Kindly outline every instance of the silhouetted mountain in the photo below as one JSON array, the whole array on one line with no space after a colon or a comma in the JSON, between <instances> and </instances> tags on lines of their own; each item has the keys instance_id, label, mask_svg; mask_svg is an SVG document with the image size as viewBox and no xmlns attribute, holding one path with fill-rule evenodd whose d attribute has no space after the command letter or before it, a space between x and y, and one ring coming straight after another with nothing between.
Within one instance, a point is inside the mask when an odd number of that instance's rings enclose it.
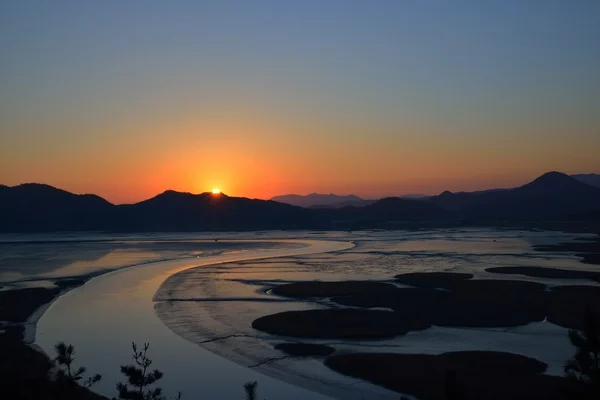
<instances>
[{"instance_id":1,"label":"silhouetted mountain","mask_svg":"<svg viewBox=\"0 0 600 400\"><path fill-rule=\"evenodd\" d=\"M145 231L208 231L286 229L329 229L346 228L350 226L375 227L387 226L390 222L446 219L451 217L451 213L429 202L391 198L380 200L364 207L347 206L340 209L309 209L272 201L231 197L224 194L216 195L209 193L196 194L167 191L152 198L135 204L116 206L97 196L91 195L77 195L45 185L23 185L15 187L0 188L0 232L18 232L72 230Z\"/></svg>"},{"instance_id":2,"label":"silhouetted mountain","mask_svg":"<svg viewBox=\"0 0 600 400\"><path fill-rule=\"evenodd\" d=\"M157 196L137 204L118 207L121 223L119 228L130 230L170 231L179 230L187 231L194 230L200 231L209 230L223 231L228 230L250 230L309 227L313 219L308 210L277 202L253 199L230 197L224 194L214 195L210 193L195 194L167 191Z\"/></svg>"},{"instance_id":3,"label":"silhouetted mountain","mask_svg":"<svg viewBox=\"0 0 600 400\"><path fill-rule=\"evenodd\" d=\"M324 194L312 193L308 195L299 195L293 194L277 196L274 197L270 200L307 208L317 208L321 209L326 208L341 208L349 206L360 207L372 204L378 201L380 199L363 199L355 195L348 195ZM423 199L429 196L417 194L399 196L399 198L406 199Z\"/></svg>"},{"instance_id":4,"label":"silhouetted mountain","mask_svg":"<svg viewBox=\"0 0 600 400\"><path fill-rule=\"evenodd\" d=\"M391 197L377 200L372 204L360 207L345 207L339 210L339 216L347 220L356 220L378 222L409 221L429 221L449 219L453 217L452 213L445 209L427 201L397 198L398 197Z\"/></svg>"},{"instance_id":5,"label":"silhouetted mountain","mask_svg":"<svg viewBox=\"0 0 600 400\"><path fill-rule=\"evenodd\" d=\"M321 208L319 209L328 208L342 208L350 206L355 207L362 207L373 204L383 199L365 199L361 200L351 200L345 201L338 203L334 203L326 205L319 205L311 206L308 208ZM404 195L397 197L392 197L395 198L413 200L422 200L428 197L424 195Z\"/></svg>"},{"instance_id":6,"label":"silhouetted mountain","mask_svg":"<svg viewBox=\"0 0 600 400\"><path fill-rule=\"evenodd\" d=\"M579 181L595 187L600 187L600 174L595 174L591 173L589 174L581 174L571 175L571 176Z\"/></svg>"},{"instance_id":7,"label":"silhouetted mountain","mask_svg":"<svg viewBox=\"0 0 600 400\"><path fill-rule=\"evenodd\" d=\"M363 207L374 203L379 200L357 200L355 201L351 200L349 201L344 201L339 203L335 203L326 205L317 205L311 206L308 208L317 209L337 209L350 206L355 207Z\"/></svg>"},{"instance_id":8,"label":"silhouetted mountain","mask_svg":"<svg viewBox=\"0 0 600 400\"><path fill-rule=\"evenodd\" d=\"M400 198L407 199L423 199L430 196L420 194L406 194L408 195L403 195L399 196Z\"/></svg>"},{"instance_id":9,"label":"silhouetted mountain","mask_svg":"<svg viewBox=\"0 0 600 400\"><path fill-rule=\"evenodd\" d=\"M275 196L270 200L302 207L327 207L325 206L341 207L347 205L358 205L365 200L355 195L345 195L347 196L332 194L324 194L312 193L308 195L287 194L287 195Z\"/></svg>"},{"instance_id":10,"label":"silhouetted mountain","mask_svg":"<svg viewBox=\"0 0 600 400\"><path fill-rule=\"evenodd\" d=\"M600 189L583 183L562 173L552 172L543 175L528 184L512 189L499 189L467 193L444 192L438 196L420 200L396 198L386 198L358 206L346 206L339 208L304 208L274 201L231 197L224 194L216 195L209 193L196 194L168 191L136 204L116 206L95 195L76 195L47 185L27 184L14 187L0 186L0 232L21 232L71 230L140 231L226 231L280 229L350 229L399 227L404 223L427 222L444 223L459 218L465 223L492 223L500 221L569 221L599 220L600 202Z\"/></svg>"},{"instance_id":11,"label":"silhouetted mountain","mask_svg":"<svg viewBox=\"0 0 600 400\"><path fill-rule=\"evenodd\" d=\"M597 207L600 202L600 189L590 186L562 173L556 172L549 172L522 186L511 189L502 189L479 192L465 193L457 193L445 192L429 199L434 203L449 210L457 212L464 218L473 220L490 219L526 219L535 220L553 218L561 218L589 211Z\"/></svg>"},{"instance_id":12,"label":"silhouetted mountain","mask_svg":"<svg viewBox=\"0 0 600 400\"><path fill-rule=\"evenodd\" d=\"M585 211L573 213L568 216L567 220L574 221L583 221L587 222L596 221L600 222L600 206L589 209Z\"/></svg>"},{"instance_id":13,"label":"silhouetted mountain","mask_svg":"<svg viewBox=\"0 0 600 400\"><path fill-rule=\"evenodd\" d=\"M78 195L43 184L30 183L12 187L3 186L0 190L0 218L2 231L62 230L74 230L81 229L92 230L104 228L111 211L115 206L99 196L89 194Z\"/></svg>"}]
</instances>

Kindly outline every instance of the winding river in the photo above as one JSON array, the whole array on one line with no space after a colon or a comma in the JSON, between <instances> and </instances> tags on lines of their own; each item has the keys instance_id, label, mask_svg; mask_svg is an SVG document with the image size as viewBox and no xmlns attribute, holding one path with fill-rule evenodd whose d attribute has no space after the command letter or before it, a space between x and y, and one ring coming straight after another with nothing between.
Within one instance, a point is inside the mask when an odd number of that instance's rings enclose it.
<instances>
[{"instance_id":1,"label":"winding river","mask_svg":"<svg viewBox=\"0 0 600 400\"><path fill-rule=\"evenodd\" d=\"M137 266L118 270L99 276L60 297L47 309L38 322L35 343L47 353L52 355L54 344L61 341L73 344L77 351L76 365L85 365L90 373L102 373L103 379L93 390L110 398L116 394L115 384L123 378L119 371L119 366L131 362L131 342L150 342L149 356L154 360L153 366L166 373L160 384L168 396L174 395L181 390L187 399L205 398L242 399L244 395L242 386L246 381L259 381L259 398L299 400L315 400L328 398L302 388L288 384L227 360L183 339L165 326L155 314L153 296L162 284L169 276L189 268L231 262L322 253L345 250L354 246L351 242L344 242L313 240L296 240L274 241L260 240L247 243L278 242L298 245L294 248L249 249L233 254L225 254L194 259L169 261Z\"/></svg>"}]
</instances>

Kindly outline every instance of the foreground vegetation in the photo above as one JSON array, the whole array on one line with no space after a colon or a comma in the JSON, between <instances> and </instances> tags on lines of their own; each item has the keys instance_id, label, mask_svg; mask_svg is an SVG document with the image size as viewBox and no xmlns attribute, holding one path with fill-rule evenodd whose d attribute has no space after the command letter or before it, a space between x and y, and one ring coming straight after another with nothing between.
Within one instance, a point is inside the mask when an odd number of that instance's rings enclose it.
<instances>
[{"instance_id":1,"label":"foreground vegetation","mask_svg":"<svg viewBox=\"0 0 600 400\"><path fill-rule=\"evenodd\" d=\"M0 387L0 399L21 400L107 400L106 398L91 391L90 388L103 379L99 374L88 375L86 367L76 364L76 351L73 345L62 342L55 345L55 357L51 360L42 353L23 343L20 339L19 332L9 327L2 327L5 331L0 337L0 376L2 377ZM145 343L141 349L134 342L132 345L134 363L121 366L121 372L126 380L116 384L117 396L111 400L182 400L182 392L170 396L165 395L162 389L157 385L164 375L161 371L152 367L154 362L148 356L149 343ZM257 400L257 382L247 382L240 390L240 394L245 394L247 400Z\"/></svg>"},{"instance_id":2,"label":"foreground vegetation","mask_svg":"<svg viewBox=\"0 0 600 400\"><path fill-rule=\"evenodd\" d=\"M86 368L76 363L76 352L73 346L61 342L55 345L56 356L51 360L18 340L19 332L6 326L6 331L1 337L0 346L3 356L0 366L0 373L4 382L0 387L0 398L15 399L107 400L88 390L103 378L98 374L88 375ZM569 339L576 348L576 353L564 366L565 378L544 376L551 385L551 390L536 391L523 386L518 387L521 391L530 393L526 398L577 400L600 400L600 317L587 307L582 330L569 330ZM132 343L133 363L120 367L125 380L116 384L117 397L112 400L182 400L182 392L166 396L158 385L164 374L154 367L149 355L150 343L145 343L140 347ZM416 370L418 375L423 372L428 375L417 377L415 381L430 379L430 384L440 386L433 392L423 393L420 397L424 399L469 400L481 398L479 393L473 393L472 382L465 382L464 368L458 371L446 369L442 381L431 375L434 371L415 364L391 371L397 376L405 379L407 371ZM511 355L523 359L512 363L517 375L539 372L544 363L521 356ZM247 382L240 390L248 400L257 400L257 382ZM455 353L446 353L435 357L439 358L434 369L450 365L446 359L454 357ZM496 370L495 361L489 364L494 379L507 381L508 375L503 375ZM402 385L397 388L384 379L371 379L366 375L364 378L387 387L401 391ZM366 356L370 354L350 354L341 357ZM325 361L328 365L337 358L333 357ZM485 357L485 351L476 357ZM395 356L383 354L382 358ZM495 353L497 357L507 353ZM408 397L400 397L401 400L408 400ZM349 366L354 360L348 360ZM8 359L15 362L6 363ZM438 394L431 397L434 392Z\"/></svg>"}]
</instances>

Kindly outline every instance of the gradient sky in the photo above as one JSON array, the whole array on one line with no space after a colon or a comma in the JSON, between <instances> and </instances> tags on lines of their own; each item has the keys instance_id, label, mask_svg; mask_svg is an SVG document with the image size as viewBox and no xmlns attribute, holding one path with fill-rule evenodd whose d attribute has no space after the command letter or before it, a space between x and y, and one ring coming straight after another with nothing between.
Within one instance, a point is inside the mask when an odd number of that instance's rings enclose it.
<instances>
[{"instance_id":1,"label":"gradient sky","mask_svg":"<svg viewBox=\"0 0 600 400\"><path fill-rule=\"evenodd\" d=\"M318 192L354 193L365 197L478 189L521 184L550 169L569 173L600 172L600 0L429 1L405 0L199 1L93 1L0 0L0 183L43 182L79 193L94 192L116 203L140 201L167 189L202 192L217 186L230 195L265 198L278 194Z\"/></svg>"}]
</instances>

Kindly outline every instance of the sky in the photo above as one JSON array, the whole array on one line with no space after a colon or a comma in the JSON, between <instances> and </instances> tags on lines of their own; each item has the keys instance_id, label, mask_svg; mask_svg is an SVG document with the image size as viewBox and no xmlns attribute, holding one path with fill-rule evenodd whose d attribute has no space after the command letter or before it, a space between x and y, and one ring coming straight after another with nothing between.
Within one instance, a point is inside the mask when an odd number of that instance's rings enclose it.
<instances>
[{"instance_id":1,"label":"sky","mask_svg":"<svg viewBox=\"0 0 600 400\"><path fill-rule=\"evenodd\" d=\"M596 0L538 0L446 0L158 1L0 0L0 183L10 185L38 181L78 193L96 193L115 203L132 203L169 189L199 193L216 187L231 195L265 199L279 194L321 192L370 197L517 186L551 169L571 173L600 173L600 2Z\"/></svg>"}]
</instances>

